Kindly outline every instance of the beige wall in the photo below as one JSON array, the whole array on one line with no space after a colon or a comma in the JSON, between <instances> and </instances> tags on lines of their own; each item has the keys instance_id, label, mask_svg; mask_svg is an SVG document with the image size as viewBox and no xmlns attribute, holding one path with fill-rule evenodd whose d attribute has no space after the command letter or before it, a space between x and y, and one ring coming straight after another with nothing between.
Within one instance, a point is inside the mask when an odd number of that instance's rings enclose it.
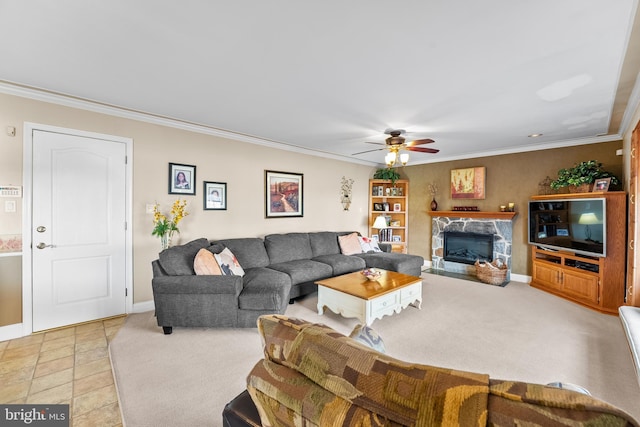
<instances>
[{"instance_id":1,"label":"beige wall","mask_svg":"<svg viewBox=\"0 0 640 427\"><path fill-rule=\"evenodd\" d=\"M354 230L366 233L368 181L375 171L373 167L317 157L137 121L85 111L0 93L0 124L3 131L0 137L0 184L22 185L23 122L29 122L133 138L133 279L134 303L152 300L150 262L157 257L160 245L159 239L151 235L152 215L145 213L145 204L159 202L165 211L177 196L168 194L168 162L196 165L196 196L185 196L190 214L180 225L181 232L178 242L186 242L203 236L211 239L253 236L289 231ZM304 217L264 219L264 169L300 173L304 173ZM228 183L227 211L203 211L202 184L203 180ZM353 187L353 202L349 211L343 211L339 193L342 175L355 180ZM21 215L16 213L17 221L5 222L4 209L0 209L0 233L21 232ZM15 126L18 131L16 137L8 137L4 131L7 126Z\"/></svg>"},{"instance_id":2,"label":"beige wall","mask_svg":"<svg viewBox=\"0 0 640 427\"><path fill-rule=\"evenodd\" d=\"M512 273L527 275L531 275L530 249L527 244L526 205L530 196L538 194L538 183L547 177L556 178L558 169L570 167L579 162L594 159L603 163L603 168L623 179L623 156L616 156L616 150L622 148L622 141L612 142L497 156L405 167L404 173L411 183L411 195L409 217L410 236L409 241L411 253L421 255L427 259L431 259L431 218L428 214L431 197L427 190L427 183L436 182L440 191L436 198L439 210L452 210L452 206L478 206L481 211L498 211L499 206L514 202L518 213L514 220L512 255ZM452 200L449 191L450 169L486 166L486 198L482 200Z\"/></svg>"}]
</instances>

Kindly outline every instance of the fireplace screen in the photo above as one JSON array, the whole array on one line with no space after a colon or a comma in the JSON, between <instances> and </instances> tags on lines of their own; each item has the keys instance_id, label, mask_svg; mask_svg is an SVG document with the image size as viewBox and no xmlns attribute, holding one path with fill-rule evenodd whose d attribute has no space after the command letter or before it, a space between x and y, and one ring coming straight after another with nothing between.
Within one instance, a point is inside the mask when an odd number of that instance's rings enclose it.
<instances>
[{"instance_id":1,"label":"fireplace screen","mask_svg":"<svg viewBox=\"0 0 640 427\"><path fill-rule=\"evenodd\" d=\"M494 234L489 234L458 232L444 232L444 260L449 261L473 265L478 260L482 262L489 262L493 261L493 254Z\"/></svg>"}]
</instances>

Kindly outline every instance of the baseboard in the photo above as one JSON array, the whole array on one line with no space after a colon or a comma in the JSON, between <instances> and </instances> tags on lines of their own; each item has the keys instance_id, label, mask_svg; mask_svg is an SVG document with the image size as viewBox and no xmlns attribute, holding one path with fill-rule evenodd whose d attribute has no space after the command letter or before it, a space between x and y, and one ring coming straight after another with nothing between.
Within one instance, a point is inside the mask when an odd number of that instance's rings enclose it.
<instances>
[{"instance_id":1,"label":"baseboard","mask_svg":"<svg viewBox=\"0 0 640 427\"><path fill-rule=\"evenodd\" d=\"M150 301L146 301L138 303L134 303L132 313L141 313L155 310L155 305L153 300L148 300Z\"/></svg>"},{"instance_id":2,"label":"baseboard","mask_svg":"<svg viewBox=\"0 0 640 427\"><path fill-rule=\"evenodd\" d=\"M24 331L24 326L21 322L17 324L14 324L0 327L0 341L5 341L25 336Z\"/></svg>"}]
</instances>

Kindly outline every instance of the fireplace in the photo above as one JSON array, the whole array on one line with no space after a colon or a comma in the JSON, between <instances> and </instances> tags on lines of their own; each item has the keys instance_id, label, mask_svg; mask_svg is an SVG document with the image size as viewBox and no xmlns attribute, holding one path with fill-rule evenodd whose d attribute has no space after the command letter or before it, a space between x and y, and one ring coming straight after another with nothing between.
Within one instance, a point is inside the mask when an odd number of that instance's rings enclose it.
<instances>
[{"instance_id":1,"label":"fireplace","mask_svg":"<svg viewBox=\"0 0 640 427\"><path fill-rule=\"evenodd\" d=\"M464 232L444 231L444 260L454 262L473 265L478 260L482 262L489 262L493 261L494 247L494 234Z\"/></svg>"}]
</instances>

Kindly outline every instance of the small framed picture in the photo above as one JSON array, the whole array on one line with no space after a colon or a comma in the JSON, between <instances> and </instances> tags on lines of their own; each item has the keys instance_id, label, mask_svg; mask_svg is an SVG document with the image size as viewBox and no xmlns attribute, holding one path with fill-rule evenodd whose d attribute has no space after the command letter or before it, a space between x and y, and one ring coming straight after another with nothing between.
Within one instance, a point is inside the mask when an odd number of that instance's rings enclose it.
<instances>
[{"instance_id":1,"label":"small framed picture","mask_svg":"<svg viewBox=\"0 0 640 427\"><path fill-rule=\"evenodd\" d=\"M210 182L204 181L204 210L226 210L227 204L227 190L226 192L227 185L226 183L216 182Z\"/></svg>"},{"instance_id":2,"label":"small framed picture","mask_svg":"<svg viewBox=\"0 0 640 427\"><path fill-rule=\"evenodd\" d=\"M611 178L609 176L608 178L604 178L596 179L593 186L592 192L607 192L610 185Z\"/></svg>"},{"instance_id":3,"label":"small framed picture","mask_svg":"<svg viewBox=\"0 0 640 427\"><path fill-rule=\"evenodd\" d=\"M196 166L180 164L169 163L169 178L168 182L169 186L169 194L178 194L195 195L196 193L195 185L196 175Z\"/></svg>"},{"instance_id":4,"label":"small framed picture","mask_svg":"<svg viewBox=\"0 0 640 427\"><path fill-rule=\"evenodd\" d=\"M373 208L374 211L383 211L384 209L384 208L382 203L374 203Z\"/></svg>"},{"instance_id":5,"label":"small framed picture","mask_svg":"<svg viewBox=\"0 0 640 427\"><path fill-rule=\"evenodd\" d=\"M393 242L401 242L401 236L399 235L394 235L392 236Z\"/></svg>"},{"instance_id":6,"label":"small framed picture","mask_svg":"<svg viewBox=\"0 0 640 427\"><path fill-rule=\"evenodd\" d=\"M401 210L401 204L399 203L394 203L393 207L393 211L396 212L400 212Z\"/></svg>"},{"instance_id":7,"label":"small framed picture","mask_svg":"<svg viewBox=\"0 0 640 427\"><path fill-rule=\"evenodd\" d=\"M392 227L400 227L401 222L399 221L401 220L391 220L389 225Z\"/></svg>"},{"instance_id":8,"label":"small framed picture","mask_svg":"<svg viewBox=\"0 0 640 427\"><path fill-rule=\"evenodd\" d=\"M561 228L557 229L557 236L569 236L569 234L568 229L559 229Z\"/></svg>"},{"instance_id":9,"label":"small framed picture","mask_svg":"<svg viewBox=\"0 0 640 427\"><path fill-rule=\"evenodd\" d=\"M265 218L291 217L303 217L303 174L277 171L265 170Z\"/></svg>"},{"instance_id":10,"label":"small framed picture","mask_svg":"<svg viewBox=\"0 0 640 427\"><path fill-rule=\"evenodd\" d=\"M396 187L392 187L391 190L391 196L396 196L398 195L397 190L398 192L398 188Z\"/></svg>"}]
</instances>

